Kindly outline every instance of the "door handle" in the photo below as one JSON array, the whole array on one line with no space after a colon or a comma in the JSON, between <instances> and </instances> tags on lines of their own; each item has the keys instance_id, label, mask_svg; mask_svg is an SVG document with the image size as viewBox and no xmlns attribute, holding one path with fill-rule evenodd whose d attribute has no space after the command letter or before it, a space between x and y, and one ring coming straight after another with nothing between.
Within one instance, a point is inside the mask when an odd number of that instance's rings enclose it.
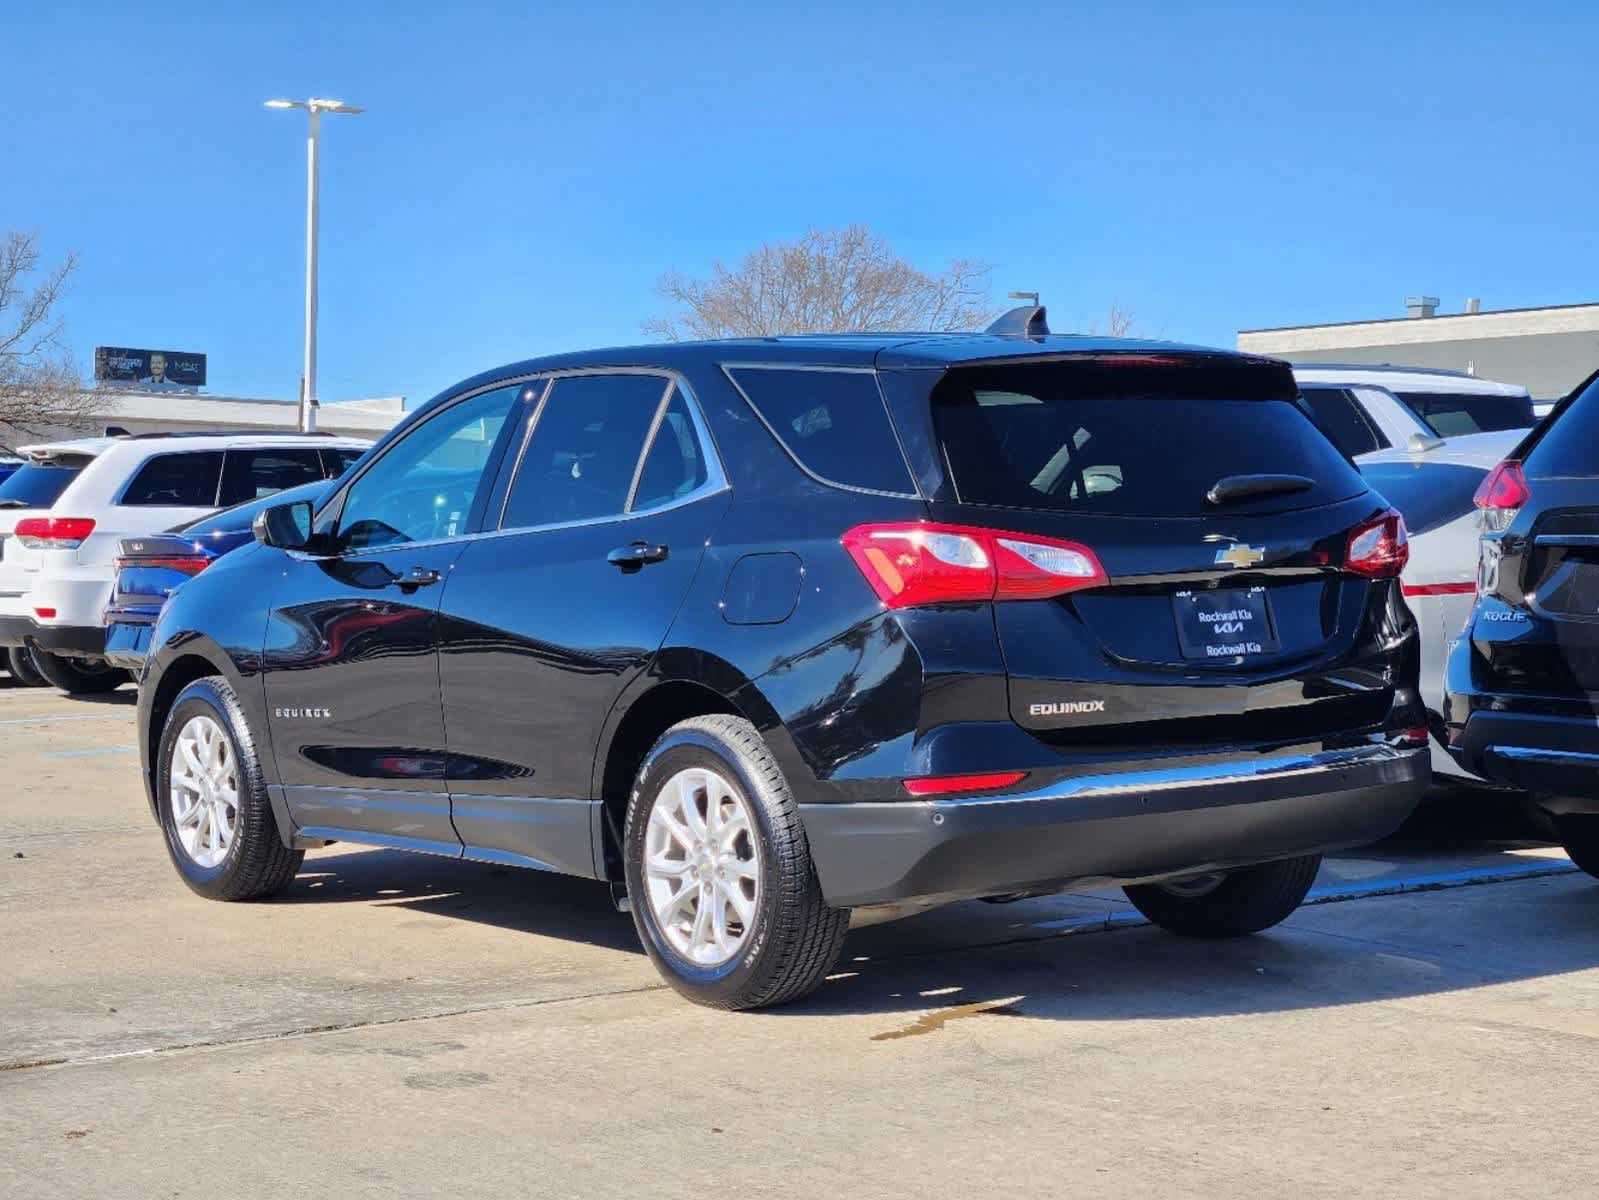
<instances>
[{"instance_id":1,"label":"door handle","mask_svg":"<svg viewBox=\"0 0 1599 1200\"><path fill-rule=\"evenodd\" d=\"M396 578L393 582L406 594L411 594L420 588L438 583L442 577L441 573L435 569L417 566Z\"/></svg>"},{"instance_id":2,"label":"door handle","mask_svg":"<svg viewBox=\"0 0 1599 1200\"><path fill-rule=\"evenodd\" d=\"M607 556L607 561L616 566L625 573L635 573L645 565L666 560L669 556L669 547L665 545L651 544L641 541L636 541L626 546L613 549Z\"/></svg>"}]
</instances>

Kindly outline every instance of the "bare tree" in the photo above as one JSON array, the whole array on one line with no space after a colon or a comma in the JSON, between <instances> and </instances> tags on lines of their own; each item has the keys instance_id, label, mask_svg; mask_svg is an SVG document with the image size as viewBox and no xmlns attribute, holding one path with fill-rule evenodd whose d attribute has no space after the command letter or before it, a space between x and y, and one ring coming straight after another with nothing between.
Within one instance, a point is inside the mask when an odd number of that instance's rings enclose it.
<instances>
[{"instance_id":1,"label":"bare tree","mask_svg":"<svg viewBox=\"0 0 1599 1200\"><path fill-rule=\"evenodd\" d=\"M84 391L65 341L59 306L78 262L71 252L55 267L41 272L37 232L12 229L0 236L0 425L19 435L44 434L61 428L84 429L92 426L93 399Z\"/></svg>"},{"instance_id":2,"label":"bare tree","mask_svg":"<svg viewBox=\"0 0 1599 1200\"><path fill-rule=\"evenodd\" d=\"M707 279L690 279L673 271L659 280L658 290L673 306L673 312L645 321L644 332L674 340L805 333L910 330L965 330L983 327L994 315L988 300L990 266L965 257L952 261L940 275L929 274L897 255L882 237L862 225L853 225L838 229L811 229L795 241L764 244L731 269L718 262Z\"/></svg>"},{"instance_id":3,"label":"bare tree","mask_svg":"<svg viewBox=\"0 0 1599 1200\"><path fill-rule=\"evenodd\" d=\"M1133 329L1135 318L1133 310L1118 301L1113 301L1102 325L1097 321L1090 326L1089 333L1114 337L1127 336Z\"/></svg>"}]
</instances>

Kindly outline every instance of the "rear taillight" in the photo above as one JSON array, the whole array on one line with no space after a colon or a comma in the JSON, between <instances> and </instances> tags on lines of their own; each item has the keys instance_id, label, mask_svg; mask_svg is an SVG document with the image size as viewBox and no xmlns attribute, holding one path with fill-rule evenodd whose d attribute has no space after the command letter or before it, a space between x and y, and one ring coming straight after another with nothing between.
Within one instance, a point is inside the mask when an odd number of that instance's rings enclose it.
<instances>
[{"instance_id":1,"label":"rear taillight","mask_svg":"<svg viewBox=\"0 0 1599 1200\"><path fill-rule=\"evenodd\" d=\"M14 535L23 546L36 549L77 549L93 531L96 523L93 518L61 517L45 517L41 518L26 518L18 522L14 530Z\"/></svg>"},{"instance_id":2,"label":"rear taillight","mask_svg":"<svg viewBox=\"0 0 1599 1200\"><path fill-rule=\"evenodd\" d=\"M115 560L115 565L118 571L129 568L163 568L173 570L191 576L196 575L206 568L212 560L204 555L189 556L137 557L120 557Z\"/></svg>"},{"instance_id":3,"label":"rear taillight","mask_svg":"<svg viewBox=\"0 0 1599 1200\"><path fill-rule=\"evenodd\" d=\"M997 790L1013 786L1025 778L1027 772L1018 770L997 772L912 778L902 780L902 785L908 794L919 797L931 797Z\"/></svg>"},{"instance_id":4,"label":"rear taillight","mask_svg":"<svg viewBox=\"0 0 1599 1200\"><path fill-rule=\"evenodd\" d=\"M1483 480L1474 494L1473 501L1481 513L1481 525L1485 531L1500 533L1509 528L1519 511L1530 499L1530 490L1521 464L1513 459L1497 464Z\"/></svg>"},{"instance_id":5,"label":"rear taillight","mask_svg":"<svg viewBox=\"0 0 1599 1200\"><path fill-rule=\"evenodd\" d=\"M843 535L842 542L879 598L887 607L896 609L937 603L1046 598L1105 584L1109 578L1091 549L1069 541L974 527L924 523L882 523L857 526Z\"/></svg>"},{"instance_id":6,"label":"rear taillight","mask_svg":"<svg viewBox=\"0 0 1599 1200\"><path fill-rule=\"evenodd\" d=\"M1408 533L1402 516L1394 509L1388 511L1358 527L1349 534L1344 567L1352 573L1374 579L1398 578L1409 559Z\"/></svg>"}]
</instances>

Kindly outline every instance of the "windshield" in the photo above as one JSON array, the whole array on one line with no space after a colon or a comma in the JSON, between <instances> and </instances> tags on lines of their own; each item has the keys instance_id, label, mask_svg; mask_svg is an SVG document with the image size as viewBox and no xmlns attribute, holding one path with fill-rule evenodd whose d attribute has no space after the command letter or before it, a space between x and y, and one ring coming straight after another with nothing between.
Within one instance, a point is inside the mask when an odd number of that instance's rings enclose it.
<instances>
[{"instance_id":1,"label":"windshield","mask_svg":"<svg viewBox=\"0 0 1599 1200\"><path fill-rule=\"evenodd\" d=\"M31 508L50 508L90 459L76 458L63 464L28 463L0 482L0 509Z\"/></svg>"},{"instance_id":2,"label":"windshield","mask_svg":"<svg viewBox=\"0 0 1599 1200\"><path fill-rule=\"evenodd\" d=\"M1489 394L1427 392L1395 392L1399 399L1443 438L1481 432L1532 428L1536 423L1530 396Z\"/></svg>"},{"instance_id":3,"label":"windshield","mask_svg":"<svg viewBox=\"0 0 1599 1200\"><path fill-rule=\"evenodd\" d=\"M1297 406L1292 393L1281 399L1240 397L1239 381L1194 370L1147 368L1084 369L1071 363L952 370L933 392L934 423L961 503L1132 516L1199 516L1216 510L1205 498L1212 487L1227 476L1296 475L1311 481L1309 487L1259 496L1247 504L1250 513L1309 507L1361 494L1366 488L1357 472Z\"/></svg>"}]
</instances>

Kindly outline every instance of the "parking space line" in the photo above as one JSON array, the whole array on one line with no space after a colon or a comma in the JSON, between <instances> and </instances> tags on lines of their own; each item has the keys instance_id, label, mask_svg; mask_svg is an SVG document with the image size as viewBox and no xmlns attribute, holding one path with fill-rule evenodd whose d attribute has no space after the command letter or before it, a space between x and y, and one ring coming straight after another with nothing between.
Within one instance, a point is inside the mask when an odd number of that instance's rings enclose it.
<instances>
[{"instance_id":1,"label":"parking space line","mask_svg":"<svg viewBox=\"0 0 1599 1200\"><path fill-rule=\"evenodd\" d=\"M0 726L87 722L126 719L132 714L124 710L104 714L69 716L59 716L41 715L25 717L0 719Z\"/></svg>"},{"instance_id":2,"label":"parking space line","mask_svg":"<svg viewBox=\"0 0 1599 1200\"><path fill-rule=\"evenodd\" d=\"M116 747L91 748L72 750L44 752L39 757L56 759L61 758L76 758L131 754L137 752L137 748L132 746L120 746Z\"/></svg>"}]
</instances>

